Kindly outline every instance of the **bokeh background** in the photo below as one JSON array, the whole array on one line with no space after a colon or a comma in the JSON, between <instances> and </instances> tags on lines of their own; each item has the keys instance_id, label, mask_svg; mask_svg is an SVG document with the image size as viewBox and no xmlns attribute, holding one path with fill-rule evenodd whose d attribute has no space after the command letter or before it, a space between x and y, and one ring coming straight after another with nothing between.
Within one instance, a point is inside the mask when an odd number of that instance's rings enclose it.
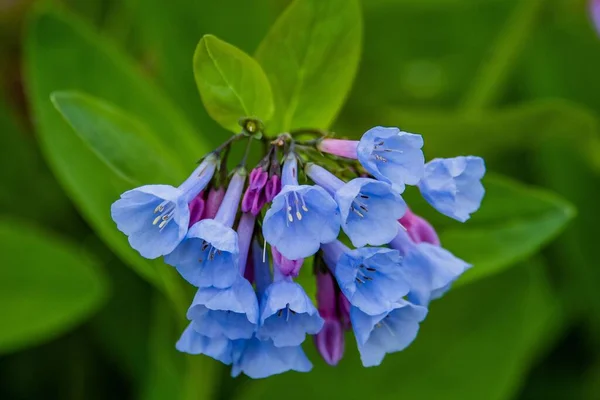
<instances>
[{"instance_id":1,"label":"bokeh background","mask_svg":"<svg viewBox=\"0 0 600 400\"><path fill-rule=\"evenodd\" d=\"M389 356L379 368L362 369L351 336L347 341L346 357L336 369L326 366L307 340L306 349L316 368L309 374L291 373L261 381L228 378L228 369L207 358L182 356L174 347L192 291L163 264L146 262L130 250L109 219L107 205L129 186L106 171L106 167L79 140L50 103L49 93L55 90L79 90L104 98L130 111L154 130L165 132L191 128L207 150L226 139L225 132L205 113L194 82L191 58L200 36L210 32L252 54L288 1L282 0L58 0L54 1L0 0L0 399L334 399L600 399L600 268L598 258L600 182L600 37L594 27L588 0L363 0L363 51L357 78L333 129L342 135L356 137L373 125L395 126L425 135L428 157L473 154L484 157L494 178L479 215L460 229L418 204L414 207L440 228L443 244L476 266L443 300L434 304L416 342L407 351Z\"/></svg>"}]
</instances>

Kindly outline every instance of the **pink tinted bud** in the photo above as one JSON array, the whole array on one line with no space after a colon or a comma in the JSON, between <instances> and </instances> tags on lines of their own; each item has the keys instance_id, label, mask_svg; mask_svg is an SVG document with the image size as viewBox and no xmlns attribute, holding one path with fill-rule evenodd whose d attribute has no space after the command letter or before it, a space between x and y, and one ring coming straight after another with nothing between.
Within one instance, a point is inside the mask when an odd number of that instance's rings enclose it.
<instances>
[{"instance_id":1,"label":"pink tinted bud","mask_svg":"<svg viewBox=\"0 0 600 400\"><path fill-rule=\"evenodd\" d=\"M404 216L399 221L404 228L406 229L411 240L415 243L426 242L438 246L440 245L440 240L435 230L428 221L415 214L411 210L407 210Z\"/></svg>"},{"instance_id":2,"label":"pink tinted bud","mask_svg":"<svg viewBox=\"0 0 600 400\"><path fill-rule=\"evenodd\" d=\"M274 198L281 190L281 181L279 176L277 175L272 175L266 184L265 190L266 200L267 202L271 202Z\"/></svg>"},{"instance_id":3,"label":"pink tinted bud","mask_svg":"<svg viewBox=\"0 0 600 400\"><path fill-rule=\"evenodd\" d=\"M342 157L353 159L357 159L357 153L358 141L351 140L335 139L324 139L318 144L318 149L323 152L335 155Z\"/></svg>"},{"instance_id":4,"label":"pink tinted bud","mask_svg":"<svg viewBox=\"0 0 600 400\"><path fill-rule=\"evenodd\" d=\"M256 198L258 194L255 190L251 190L250 188L247 188L243 196L241 206L242 212L250 212L254 203L255 199Z\"/></svg>"},{"instance_id":5,"label":"pink tinted bud","mask_svg":"<svg viewBox=\"0 0 600 400\"><path fill-rule=\"evenodd\" d=\"M274 265L281 273L282 275L287 276L297 277L304 261L304 259L290 260L285 257L272 245L271 249Z\"/></svg>"},{"instance_id":6,"label":"pink tinted bud","mask_svg":"<svg viewBox=\"0 0 600 400\"><path fill-rule=\"evenodd\" d=\"M189 223L189 228L197 222L204 218L205 204L204 196L204 192L202 191L188 204L190 216Z\"/></svg>"},{"instance_id":7,"label":"pink tinted bud","mask_svg":"<svg viewBox=\"0 0 600 400\"><path fill-rule=\"evenodd\" d=\"M599 36L600 34L600 0L591 0L590 3L590 9L591 17L597 32Z\"/></svg>"},{"instance_id":8,"label":"pink tinted bud","mask_svg":"<svg viewBox=\"0 0 600 400\"><path fill-rule=\"evenodd\" d=\"M321 330L314 338L315 345L325 362L333 366L337 365L343 356L345 344L343 328L338 320L325 319L325 322Z\"/></svg>"},{"instance_id":9,"label":"pink tinted bud","mask_svg":"<svg viewBox=\"0 0 600 400\"><path fill-rule=\"evenodd\" d=\"M249 188L253 190L260 190L264 187L267 182L268 178L268 173L261 167L256 167L251 171L249 179Z\"/></svg>"},{"instance_id":10,"label":"pink tinted bud","mask_svg":"<svg viewBox=\"0 0 600 400\"><path fill-rule=\"evenodd\" d=\"M323 272L316 273L317 287L316 297L317 301L317 305L320 316L325 319L336 319L338 314L337 309L337 299L334 281L332 275L327 271Z\"/></svg>"},{"instance_id":11,"label":"pink tinted bud","mask_svg":"<svg viewBox=\"0 0 600 400\"><path fill-rule=\"evenodd\" d=\"M342 292L338 292L338 308L340 316L340 320L343 328L346 330L352 329L351 328L350 312L351 304Z\"/></svg>"},{"instance_id":12,"label":"pink tinted bud","mask_svg":"<svg viewBox=\"0 0 600 400\"><path fill-rule=\"evenodd\" d=\"M225 193L225 189L221 187L222 188L211 188L208 194L207 200L205 205L204 218L207 219L214 219L221 204L223 200Z\"/></svg>"},{"instance_id":13,"label":"pink tinted bud","mask_svg":"<svg viewBox=\"0 0 600 400\"><path fill-rule=\"evenodd\" d=\"M266 203L266 196L264 190L262 190L258 192L254 198L250 211L255 216L259 214Z\"/></svg>"}]
</instances>

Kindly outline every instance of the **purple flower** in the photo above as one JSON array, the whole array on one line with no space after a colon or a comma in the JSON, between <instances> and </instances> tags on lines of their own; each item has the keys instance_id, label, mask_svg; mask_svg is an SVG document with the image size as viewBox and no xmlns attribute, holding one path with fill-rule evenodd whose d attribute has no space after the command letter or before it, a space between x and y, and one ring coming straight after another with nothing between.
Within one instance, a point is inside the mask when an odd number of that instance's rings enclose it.
<instances>
[{"instance_id":1,"label":"purple flower","mask_svg":"<svg viewBox=\"0 0 600 400\"><path fill-rule=\"evenodd\" d=\"M326 272L317 274L317 300L319 313L325 321L323 328L314 337L315 344L319 352L325 361L330 365L337 365L343 356L345 344L344 337L344 328L340 316L341 311L340 307L337 303L338 298L335 288L333 278L330 273Z\"/></svg>"},{"instance_id":2,"label":"purple flower","mask_svg":"<svg viewBox=\"0 0 600 400\"><path fill-rule=\"evenodd\" d=\"M278 269L281 274L285 276L297 277L303 264L304 260L303 258L296 260L290 260L285 257L272 245L271 250L273 261L274 267Z\"/></svg>"},{"instance_id":3,"label":"purple flower","mask_svg":"<svg viewBox=\"0 0 600 400\"><path fill-rule=\"evenodd\" d=\"M438 246L440 245L440 241L436 231L428 221L421 217L415 214L408 208L404 216L399 221L401 225L405 228L412 241L416 243L425 242Z\"/></svg>"},{"instance_id":4,"label":"purple flower","mask_svg":"<svg viewBox=\"0 0 600 400\"><path fill-rule=\"evenodd\" d=\"M215 188L214 187L209 190L205 206L203 218L206 219L214 219L219 209L225 195L225 190L223 187Z\"/></svg>"},{"instance_id":5,"label":"purple flower","mask_svg":"<svg viewBox=\"0 0 600 400\"><path fill-rule=\"evenodd\" d=\"M255 215L259 214L262 208L267 201L266 199L265 188L268 178L268 174L262 166L258 166L251 171L249 185L244 194L242 201L242 212L250 212Z\"/></svg>"}]
</instances>

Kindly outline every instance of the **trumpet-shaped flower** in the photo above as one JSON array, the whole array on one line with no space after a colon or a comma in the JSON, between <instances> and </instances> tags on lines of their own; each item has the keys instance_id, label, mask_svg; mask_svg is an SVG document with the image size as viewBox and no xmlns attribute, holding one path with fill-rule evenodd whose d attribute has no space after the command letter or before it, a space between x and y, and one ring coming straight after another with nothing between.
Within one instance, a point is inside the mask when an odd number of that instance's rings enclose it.
<instances>
[{"instance_id":1,"label":"trumpet-shaped flower","mask_svg":"<svg viewBox=\"0 0 600 400\"><path fill-rule=\"evenodd\" d=\"M145 258L153 259L168 254L174 250L184 238L188 230L190 215L188 204L204 189L211 179L216 168L217 158L215 154L210 154L190 176L186 181L176 188L168 185L148 185L130 190L122 194L120 199L113 203L111 207L111 215L119 230L128 236L129 244Z\"/></svg>"}]
</instances>

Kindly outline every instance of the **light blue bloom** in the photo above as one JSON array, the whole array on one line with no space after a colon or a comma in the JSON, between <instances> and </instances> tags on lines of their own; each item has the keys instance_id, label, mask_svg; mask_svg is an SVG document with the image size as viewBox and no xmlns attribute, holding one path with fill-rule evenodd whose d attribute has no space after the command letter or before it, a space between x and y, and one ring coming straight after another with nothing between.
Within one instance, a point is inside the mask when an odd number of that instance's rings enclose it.
<instances>
[{"instance_id":1,"label":"light blue bloom","mask_svg":"<svg viewBox=\"0 0 600 400\"><path fill-rule=\"evenodd\" d=\"M419 188L425 200L441 213L463 223L470 218L470 214L479 209L485 191L481 181L485 173L485 165L482 158L473 156L451 158L438 158L426 163L424 176L419 184Z\"/></svg>"},{"instance_id":2,"label":"light blue bloom","mask_svg":"<svg viewBox=\"0 0 600 400\"><path fill-rule=\"evenodd\" d=\"M256 379L264 378L292 370L300 372L308 372L312 369L312 365L306 356L301 346L276 347L271 340L262 341L255 337L251 339L243 341L236 341L235 346L233 360L233 365L231 374L234 378L243 373L251 378Z\"/></svg>"},{"instance_id":3,"label":"light blue bloom","mask_svg":"<svg viewBox=\"0 0 600 400\"><path fill-rule=\"evenodd\" d=\"M352 325L363 365L367 367L379 365L387 353L397 352L403 350L413 342L417 335L419 328L419 323L427 316L427 308L409 303L403 300L398 300L391 310L377 315L369 315L353 306L350 312Z\"/></svg>"},{"instance_id":4,"label":"light blue bloom","mask_svg":"<svg viewBox=\"0 0 600 400\"><path fill-rule=\"evenodd\" d=\"M424 156L422 151L423 139L421 135L404 132L394 127L375 127L364 133L357 147L357 153L358 159L364 168L377 179L391 184L399 193L404 192L405 184L416 185L423 175L424 163Z\"/></svg>"},{"instance_id":5,"label":"light blue bloom","mask_svg":"<svg viewBox=\"0 0 600 400\"><path fill-rule=\"evenodd\" d=\"M260 327L257 333L257 337L262 340L271 339L276 347L296 346L304 342L306 334L317 334L323 326L324 322L317 310L300 285L294 282L287 276L271 284L266 290L261 302Z\"/></svg>"},{"instance_id":6,"label":"light blue bloom","mask_svg":"<svg viewBox=\"0 0 600 400\"><path fill-rule=\"evenodd\" d=\"M183 184L177 188L167 185L148 185L130 190L122 194L120 199L113 203L111 207L111 215L119 230L128 236L129 244L145 258L153 259L170 253L184 238L188 230L190 216L188 204L200 191L204 189L213 176L217 160L216 155L210 154Z\"/></svg>"},{"instance_id":7,"label":"light blue bloom","mask_svg":"<svg viewBox=\"0 0 600 400\"><path fill-rule=\"evenodd\" d=\"M233 341L230 340L223 336L212 338L204 336L194 330L191 322L181 336L176 345L176 349L179 351L190 354L195 355L201 354L209 356L227 365L232 364Z\"/></svg>"},{"instance_id":8,"label":"light blue bloom","mask_svg":"<svg viewBox=\"0 0 600 400\"><path fill-rule=\"evenodd\" d=\"M316 186L298 185L297 174L297 161L292 153L287 159L284 165L282 176L283 189L274 199L272 204L265 216L263 223L263 234L267 242L276 248L285 257L292 260L308 257L317 252L321 243L327 243L333 241L338 235L340 226L339 213L336 202L323 188Z\"/></svg>"},{"instance_id":9,"label":"light blue bloom","mask_svg":"<svg viewBox=\"0 0 600 400\"><path fill-rule=\"evenodd\" d=\"M390 309L396 302L409 293L410 287L402 270L402 258L397 250L385 248L362 248L350 250L338 241L321 246L325 253L325 261L334 274L341 290L351 304L366 313L372 315L378 315ZM335 253L339 254L336 259Z\"/></svg>"},{"instance_id":10,"label":"light blue bloom","mask_svg":"<svg viewBox=\"0 0 600 400\"><path fill-rule=\"evenodd\" d=\"M322 167L309 162L305 169L308 176L317 184L334 196L339 208L341 219L341 227L352 242L355 247L362 247L368 244L375 246L387 244L395 237L400 226L398 220L403 216L407 209L406 204L400 195L387 183L367 178L357 178L346 183Z\"/></svg>"},{"instance_id":11,"label":"light blue bloom","mask_svg":"<svg viewBox=\"0 0 600 400\"><path fill-rule=\"evenodd\" d=\"M187 318L191 320L195 331L205 336L213 338L223 336L230 340L247 339L252 337L258 325L259 310L256 295L252 286L246 279L239 275L231 287L224 289L212 288L199 288L187 313Z\"/></svg>"},{"instance_id":12,"label":"light blue bloom","mask_svg":"<svg viewBox=\"0 0 600 400\"><path fill-rule=\"evenodd\" d=\"M186 237L178 247L164 259L166 263L175 266L177 270L188 282L197 287L207 287L226 288L232 285L239 274L238 245L238 235L234 230L215 220L201 220L190 228Z\"/></svg>"},{"instance_id":13,"label":"light blue bloom","mask_svg":"<svg viewBox=\"0 0 600 400\"><path fill-rule=\"evenodd\" d=\"M456 257L444 248L426 242L414 243L405 231L400 231L395 239L390 243L390 247L398 250L403 257L403 272L412 289L406 298L415 304L427 306L431 300L439 298L449 290L453 282L461 276L471 265Z\"/></svg>"},{"instance_id":14,"label":"light blue bloom","mask_svg":"<svg viewBox=\"0 0 600 400\"><path fill-rule=\"evenodd\" d=\"M237 212L246 174L244 170L238 170L233 176L215 218L202 220L193 225L189 230L186 237L174 251L165 257L165 262L175 267L178 271L188 282L197 287L207 287L226 288L232 285L239 274L239 256L238 233L231 228Z\"/></svg>"}]
</instances>

